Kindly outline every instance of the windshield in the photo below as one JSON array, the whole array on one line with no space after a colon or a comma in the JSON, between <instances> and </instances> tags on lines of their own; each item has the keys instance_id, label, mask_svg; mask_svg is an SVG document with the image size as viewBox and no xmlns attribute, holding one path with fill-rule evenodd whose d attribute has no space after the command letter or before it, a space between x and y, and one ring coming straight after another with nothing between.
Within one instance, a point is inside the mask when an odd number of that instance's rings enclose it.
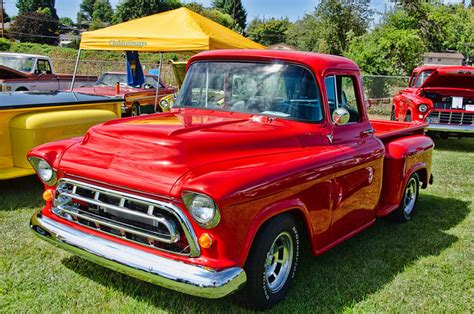
<instances>
[{"instance_id":1,"label":"windshield","mask_svg":"<svg viewBox=\"0 0 474 314\"><path fill-rule=\"evenodd\" d=\"M121 86L127 86L127 78L126 74L114 73L105 73L100 77L96 83L96 85L98 85L115 86L118 81ZM156 88L157 83L157 79L155 77L146 75L148 76L145 76L145 85L148 85L153 88ZM160 88L164 88L164 87L161 83Z\"/></svg>"},{"instance_id":2,"label":"windshield","mask_svg":"<svg viewBox=\"0 0 474 314\"><path fill-rule=\"evenodd\" d=\"M435 71L430 70L428 71L422 71L419 75L416 81L416 87L420 87L423 83L428 77L430 75Z\"/></svg>"},{"instance_id":3,"label":"windshield","mask_svg":"<svg viewBox=\"0 0 474 314\"><path fill-rule=\"evenodd\" d=\"M35 58L29 57L4 56L0 56L0 65L15 69L15 70L25 72L30 72L33 70Z\"/></svg>"},{"instance_id":4,"label":"windshield","mask_svg":"<svg viewBox=\"0 0 474 314\"><path fill-rule=\"evenodd\" d=\"M237 112L268 115L314 122L322 122L322 110L319 90L313 76L310 71L303 67L289 64L275 63L219 62L199 62L191 64L174 107L185 107L206 108Z\"/></svg>"}]
</instances>

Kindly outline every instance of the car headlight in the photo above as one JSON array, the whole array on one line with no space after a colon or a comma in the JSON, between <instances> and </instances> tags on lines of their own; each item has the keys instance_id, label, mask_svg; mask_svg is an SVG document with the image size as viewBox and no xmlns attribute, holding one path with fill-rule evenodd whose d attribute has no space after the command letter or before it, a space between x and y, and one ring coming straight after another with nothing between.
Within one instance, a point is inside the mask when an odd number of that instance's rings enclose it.
<instances>
[{"instance_id":1,"label":"car headlight","mask_svg":"<svg viewBox=\"0 0 474 314\"><path fill-rule=\"evenodd\" d=\"M50 166L48 162L41 158L35 157L28 157L29 161L35 170L39 177L46 185L51 186L55 185L57 181L57 178L56 173L52 167Z\"/></svg>"},{"instance_id":2,"label":"car headlight","mask_svg":"<svg viewBox=\"0 0 474 314\"><path fill-rule=\"evenodd\" d=\"M423 113L427 111L428 110L428 106L425 104L420 104L418 107L419 112Z\"/></svg>"},{"instance_id":3,"label":"car headlight","mask_svg":"<svg viewBox=\"0 0 474 314\"><path fill-rule=\"evenodd\" d=\"M197 193L192 192L188 192L183 194L183 200L186 206L194 220L202 227L207 229L215 227L219 223L220 219L220 215L219 210L214 201L209 197L205 195Z\"/></svg>"},{"instance_id":4,"label":"car headlight","mask_svg":"<svg viewBox=\"0 0 474 314\"><path fill-rule=\"evenodd\" d=\"M169 107L169 101L167 100L161 100L160 105L162 108L168 109Z\"/></svg>"}]
</instances>

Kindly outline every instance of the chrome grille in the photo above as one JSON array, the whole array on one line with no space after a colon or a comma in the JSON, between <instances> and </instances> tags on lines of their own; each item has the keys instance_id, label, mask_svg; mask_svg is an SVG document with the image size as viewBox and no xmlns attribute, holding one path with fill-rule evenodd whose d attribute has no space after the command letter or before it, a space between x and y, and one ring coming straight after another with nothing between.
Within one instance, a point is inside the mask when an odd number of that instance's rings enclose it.
<instances>
[{"instance_id":1,"label":"chrome grille","mask_svg":"<svg viewBox=\"0 0 474 314\"><path fill-rule=\"evenodd\" d=\"M55 194L53 212L58 215L75 223L113 236L118 237L147 246L181 255L198 256L200 252L197 244L196 237L189 222L180 209L172 204L116 191L67 178L62 178L58 182Z\"/></svg>"},{"instance_id":2,"label":"chrome grille","mask_svg":"<svg viewBox=\"0 0 474 314\"><path fill-rule=\"evenodd\" d=\"M472 113L461 112L443 111L433 110L428 116L430 124L440 124L463 125L474 125L474 114Z\"/></svg>"}]
</instances>

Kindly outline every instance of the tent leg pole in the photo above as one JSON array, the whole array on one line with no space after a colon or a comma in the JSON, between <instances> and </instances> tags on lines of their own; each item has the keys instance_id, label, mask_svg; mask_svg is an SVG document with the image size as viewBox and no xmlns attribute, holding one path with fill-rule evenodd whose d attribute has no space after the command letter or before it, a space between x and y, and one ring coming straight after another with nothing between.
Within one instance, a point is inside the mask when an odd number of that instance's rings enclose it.
<instances>
[{"instance_id":1,"label":"tent leg pole","mask_svg":"<svg viewBox=\"0 0 474 314\"><path fill-rule=\"evenodd\" d=\"M161 78L162 69L163 61L163 54L161 51L160 56L160 63L159 67L158 82L156 90L155 101L155 113L157 112L158 106L158 99L160 86Z\"/></svg>"},{"instance_id":2,"label":"tent leg pole","mask_svg":"<svg viewBox=\"0 0 474 314\"><path fill-rule=\"evenodd\" d=\"M78 69L80 58L81 53L81 49L79 49L78 52L76 61L74 69L74 71L71 83L70 91L72 92L74 88L75 81Z\"/></svg>"}]
</instances>

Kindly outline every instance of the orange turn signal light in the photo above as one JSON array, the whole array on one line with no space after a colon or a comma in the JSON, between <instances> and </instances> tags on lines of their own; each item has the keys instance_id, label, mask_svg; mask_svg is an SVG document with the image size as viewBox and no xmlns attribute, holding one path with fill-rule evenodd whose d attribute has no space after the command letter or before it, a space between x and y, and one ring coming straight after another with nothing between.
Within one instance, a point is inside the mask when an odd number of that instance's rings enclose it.
<instances>
[{"instance_id":1,"label":"orange turn signal light","mask_svg":"<svg viewBox=\"0 0 474 314\"><path fill-rule=\"evenodd\" d=\"M213 242L212 237L207 233L203 233L199 238L199 244L202 248L207 249L211 247Z\"/></svg>"},{"instance_id":2,"label":"orange turn signal light","mask_svg":"<svg viewBox=\"0 0 474 314\"><path fill-rule=\"evenodd\" d=\"M42 197L43 195L43 199L47 202L51 202L54 198L54 192L52 190L48 189L44 191Z\"/></svg>"}]
</instances>

